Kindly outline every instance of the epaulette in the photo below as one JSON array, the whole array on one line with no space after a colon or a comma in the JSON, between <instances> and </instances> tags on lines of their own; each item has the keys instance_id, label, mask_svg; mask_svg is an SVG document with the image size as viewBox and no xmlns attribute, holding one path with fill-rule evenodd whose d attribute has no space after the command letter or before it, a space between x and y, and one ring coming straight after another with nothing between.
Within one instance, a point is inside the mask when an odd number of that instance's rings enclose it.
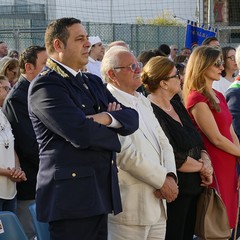
<instances>
[{"instance_id":1,"label":"epaulette","mask_svg":"<svg viewBox=\"0 0 240 240\"><path fill-rule=\"evenodd\" d=\"M43 71L40 73L40 76L44 76L48 74L50 71L50 69L47 69Z\"/></svg>"},{"instance_id":2,"label":"epaulette","mask_svg":"<svg viewBox=\"0 0 240 240\"><path fill-rule=\"evenodd\" d=\"M67 73L62 70L57 64L58 63L56 63L49 58L47 61L46 66L57 73L57 74L61 75L64 79L65 78L69 77Z\"/></svg>"}]
</instances>

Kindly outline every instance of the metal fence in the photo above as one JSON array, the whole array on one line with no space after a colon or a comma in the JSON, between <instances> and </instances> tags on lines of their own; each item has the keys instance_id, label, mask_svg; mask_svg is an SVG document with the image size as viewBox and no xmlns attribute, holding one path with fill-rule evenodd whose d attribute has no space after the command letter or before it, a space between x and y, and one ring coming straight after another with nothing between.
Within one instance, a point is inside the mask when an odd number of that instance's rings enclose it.
<instances>
[{"instance_id":1,"label":"metal fence","mask_svg":"<svg viewBox=\"0 0 240 240\"><path fill-rule=\"evenodd\" d=\"M88 23L83 23L89 35L90 36L99 35L105 45L116 40L122 40L129 44L132 51L137 55L142 51L148 49L158 48L159 45L164 43L169 45L176 44L180 48L184 46L185 38L185 26L159 26L140 24L142 25L130 24L110 24ZM21 52L25 48L32 45L44 45L44 36L45 28L33 28L29 29L8 29L0 30L0 41L5 41L8 45L10 49L15 49ZM218 33L218 37L222 46L230 45L235 47L240 44L240 27L227 26L219 28Z\"/></svg>"},{"instance_id":2,"label":"metal fence","mask_svg":"<svg viewBox=\"0 0 240 240\"><path fill-rule=\"evenodd\" d=\"M0 30L0 41L2 41L6 42L9 48L10 49L14 49L20 51L21 51L27 47L33 45L44 45L44 35L45 29L43 28L39 29L10 29Z\"/></svg>"},{"instance_id":3,"label":"metal fence","mask_svg":"<svg viewBox=\"0 0 240 240\"><path fill-rule=\"evenodd\" d=\"M118 40L122 40L126 42L130 47L133 52L137 55L142 51L148 49L158 48L159 45L164 43L169 45L173 44L177 44L179 47L184 46L185 36L185 28L176 26L168 27L161 27L150 25L121 24L120 24L105 24L83 23L87 31L89 36L99 35L103 43L107 44L113 41ZM0 41L5 41L8 45L10 49L15 49L21 52L22 50L31 45L44 45L44 36L45 28L34 28L30 29L10 29L0 30Z\"/></svg>"}]
</instances>

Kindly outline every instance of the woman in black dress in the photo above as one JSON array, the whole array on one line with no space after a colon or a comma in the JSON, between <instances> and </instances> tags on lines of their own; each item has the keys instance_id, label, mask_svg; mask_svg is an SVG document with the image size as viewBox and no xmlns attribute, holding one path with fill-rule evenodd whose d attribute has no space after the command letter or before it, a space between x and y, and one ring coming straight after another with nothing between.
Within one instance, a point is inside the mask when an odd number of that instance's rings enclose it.
<instances>
[{"instance_id":1,"label":"woman in black dress","mask_svg":"<svg viewBox=\"0 0 240 240\"><path fill-rule=\"evenodd\" d=\"M193 240L196 213L196 204L197 198L202 191L202 187L211 184L212 180L212 169L210 160L207 152L203 149L203 145L201 137L192 122L185 108L180 101L172 99L181 89L180 78L179 74L173 62L165 57L153 57L145 66L142 73L142 81L145 87L150 93L147 98L151 101L154 113L171 144L173 148L175 156L178 178L179 194L176 200L172 203L168 203L167 210L168 215L166 235L166 240Z\"/></svg>"}]
</instances>

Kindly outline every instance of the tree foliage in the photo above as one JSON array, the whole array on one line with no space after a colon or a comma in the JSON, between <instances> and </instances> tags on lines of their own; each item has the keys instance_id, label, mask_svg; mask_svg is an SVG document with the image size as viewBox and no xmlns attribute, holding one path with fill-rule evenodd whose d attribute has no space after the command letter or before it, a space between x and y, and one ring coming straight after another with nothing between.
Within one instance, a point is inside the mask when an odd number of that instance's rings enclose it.
<instances>
[{"instance_id":1,"label":"tree foliage","mask_svg":"<svg viewBox=\"0 0 240 240\"><path fill-rule=\"evenodd\" d=\"M165 10L164 10L162 14L155 17L154 18L145 20L141 17L137 17L136 20L136 24L146 24L162 26L182 26L183 24L172 15L169 11Z\"/></svg>"}]
</instances>

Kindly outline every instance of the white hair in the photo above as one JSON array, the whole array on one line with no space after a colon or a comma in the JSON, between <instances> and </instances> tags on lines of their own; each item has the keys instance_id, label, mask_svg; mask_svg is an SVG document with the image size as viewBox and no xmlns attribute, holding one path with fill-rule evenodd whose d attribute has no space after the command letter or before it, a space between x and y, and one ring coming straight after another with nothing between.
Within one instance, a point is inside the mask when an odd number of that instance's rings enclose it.
<instances>
[{"instance_id":1,"label":"white hair","mask_svg":"<svg viewBox=\"0 0 240 240\"><path fill-rule=\"evenodd\" d=\"M110 80L108 75L108 71L113 68L118 66L119 61L119 57L121 53L131 53L126 47L120 46L113 46L106 52L103 58L101 65L101 74L102 78L105 82L109 82Z\"/></svg>"}]
</instances>

